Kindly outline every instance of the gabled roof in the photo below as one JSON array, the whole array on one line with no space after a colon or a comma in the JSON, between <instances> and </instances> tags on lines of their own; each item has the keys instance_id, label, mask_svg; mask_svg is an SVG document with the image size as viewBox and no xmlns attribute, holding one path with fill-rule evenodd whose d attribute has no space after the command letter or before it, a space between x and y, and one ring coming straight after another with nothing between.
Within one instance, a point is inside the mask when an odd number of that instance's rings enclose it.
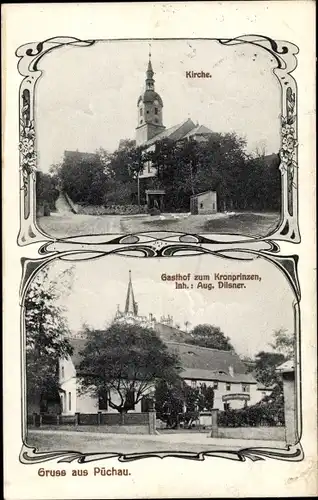
<instances>
[{"instance_id":1,"label":"gabled roof","mask_svg":"<svg viewBox=\"0 0 318 500\"><path fill-rule=\"evenodd\" d=\"M168 129L163 130L163 131L147 141L144 145L149 146L153 144L159 140L166 138L166 139L170 139L176 141L182 139L189 132L196 127L193 121L190 118Z\"/></svg>"}]
</instances>

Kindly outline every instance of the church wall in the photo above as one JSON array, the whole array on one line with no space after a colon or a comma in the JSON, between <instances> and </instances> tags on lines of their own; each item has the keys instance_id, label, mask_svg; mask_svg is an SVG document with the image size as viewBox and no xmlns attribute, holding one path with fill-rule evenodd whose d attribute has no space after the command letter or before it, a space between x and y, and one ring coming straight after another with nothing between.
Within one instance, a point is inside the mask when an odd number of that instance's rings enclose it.
<instances>
[{"instance_id":1,"label":"church wall","mask_svg":"<svg viewBox=\"0 0 318 500\"><path fill-rule=\"evenodd\" d=\"M157 135L162 132L165 128L164 126L157 125L150 123L146 123L140 126L141 125L139 125L136 130L136 144L137 146L143 144Z\"/></svg>"}]
</instances>

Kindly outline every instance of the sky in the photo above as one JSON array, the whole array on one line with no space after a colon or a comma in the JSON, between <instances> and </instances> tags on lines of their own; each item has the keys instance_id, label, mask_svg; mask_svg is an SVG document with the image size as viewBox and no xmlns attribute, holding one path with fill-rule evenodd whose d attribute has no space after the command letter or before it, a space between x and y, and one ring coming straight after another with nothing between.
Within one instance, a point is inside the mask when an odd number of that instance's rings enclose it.
<instances>
[{"instance_id":1,"label":"sky","mask_svg":"<svg viewBox=\"0 0 318 500\"><path fill-rule=\"evenodd\" d=\"M137 123L137 100L144 87L150 41L124 41L99 41L90 47L64 47L51 52L41 59L39 66L43 73L36 86L35 113L39 169L47 172L49 167L62 159L64 150L77 150L85 152L92 152L101 147L111 152L117 149L120 139L135 138L135 130ZM277 152L280 146L279 121L280 111L280 85L272 70L275 64L270 54L262 49L247 45L223 46L216 41L206 40L153 40L151 44L152 62L155 75L155 88L163 100L163 124L168 128L190 118L196 123L203 124L216 133L235 132L246 139L248 152L253 152L256 148L265 149L266 154ZM186 71L209 71L213 77L205 79L186 79Z\"/></svg>"},{"instance_id":2,"label":"sky","mask_svg":"<svg viewBox=\"0 0 318 500\"><path fill-rule=\"evenodd\" d=\"M290 286L277 267L260 258L250 261L231 260L211 255L163 258L136 258L110 255L96 260L76 262L73 266L73 284L70 292L62 294L58 302L65 308L65 315L72 333L79 333L84 323L94 328L105 328L113 319L119 304L120 311L124 309L129 273L131 269L135 298L139 307L139 314L147 316L151 313L158 319L163 315L172 315L175 323L179 324L185 330L184 321L190 321L190 329L198 324L208 323L219 327L229 337L238 354L252 356L262 350L270 350L269 345L273 340L273 331L282 328L293 334L294 320L292 303L294 299ZM160 276L164 273L169 274L185 273L211 274L218 273L227 274L232 273L259 274L261 281L248 281L246 289L229 289L199 290L195 288L188 290L176 290L174 282L162 281ZM61 272L70 266L70 262L57 261L49 266L49 278L55 280Z\"/></svg>"}]
</instances>

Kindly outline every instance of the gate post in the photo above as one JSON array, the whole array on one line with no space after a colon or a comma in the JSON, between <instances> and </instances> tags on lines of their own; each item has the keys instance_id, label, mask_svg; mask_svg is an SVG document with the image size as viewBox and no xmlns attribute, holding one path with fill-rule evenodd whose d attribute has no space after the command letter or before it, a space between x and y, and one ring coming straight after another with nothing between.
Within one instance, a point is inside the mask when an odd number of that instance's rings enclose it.
<instances>
[{"instance_id":1,"label":"gate post","mask_svg":"<svg viewBox=\"0 0 318 500\"><path fill-rule=\"evenodd\" d=\"M216 438L218 437L218 409L212 409L211 412L211 422L212 426L211 433L211 437Z\"/></svg>"}]
</instances>

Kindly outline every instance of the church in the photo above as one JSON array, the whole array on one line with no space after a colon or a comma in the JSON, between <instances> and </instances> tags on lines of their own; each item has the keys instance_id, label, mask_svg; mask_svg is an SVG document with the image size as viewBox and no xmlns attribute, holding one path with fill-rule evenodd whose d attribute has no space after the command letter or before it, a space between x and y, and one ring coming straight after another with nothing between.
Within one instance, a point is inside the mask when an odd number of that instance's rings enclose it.
<instances>
[{"instance_id":1,"label":"church","mask_svg":"<svg viewBox=\"0 0 318 500\"><path fill-rule=\"evenodd\" d=\"M134 324L153 329L167 346L169 351L179 356L182 368L181 376L188 385L194 388L203 384L214 387L214 407L222 410L228 408L241 408L247 405L253 405L262 399L265 394L252 374L247 372L247 368L236 353L192 345L186 342L190 335L174 324L172 315L162 316L158 319L151 313L146 316L140 314L133 287L131 272L129 272L127 291L122 310L118 305L112 322L126 324ZM77 368L80 362L81 353L86 343L85 335L78 335L69 338L75 352L68 358L59 360L59 373L61 408L62 415L72 415L76 413L91 414L99 411L107 413L117 413L114 409L110 408L105 399L101 400L89 394L82 395L78 393L79 381L77 375ZM146 398L135 405L134 412L146 411Z\"/></svg>"},{"instance_id":2,"label":"church","mask_svg":"<svg viewBox=\"0 0 318 500\"><path fill-rule=\"evenodd\" d=\"M145 147L145 154L154 151L156 146L156 142L164 139L168 139L175 142L188 140L192 139L199 142L206 141L209 136L213 135L212 131L204 125L196 124L189 118L180 123L169 128L166 128L163 123L163 101L160 95L155 90L155 86L154 73L151 60L151 55L150 53L146 75L144 90L137 100L137 116L136 139L136 145ZM156 206L162 213L164 210L164 204L165 190L160 188L156 183L157 173L156 168L152 165L150 161L145 161L144 167L140 173L138 179L141 195L149 210ZM216 193L212 191L208 193L214 193L213 198L215 205L214 210L211 205L208 210L209 213L216 211Z\"/></svg>"}]
</instances>

